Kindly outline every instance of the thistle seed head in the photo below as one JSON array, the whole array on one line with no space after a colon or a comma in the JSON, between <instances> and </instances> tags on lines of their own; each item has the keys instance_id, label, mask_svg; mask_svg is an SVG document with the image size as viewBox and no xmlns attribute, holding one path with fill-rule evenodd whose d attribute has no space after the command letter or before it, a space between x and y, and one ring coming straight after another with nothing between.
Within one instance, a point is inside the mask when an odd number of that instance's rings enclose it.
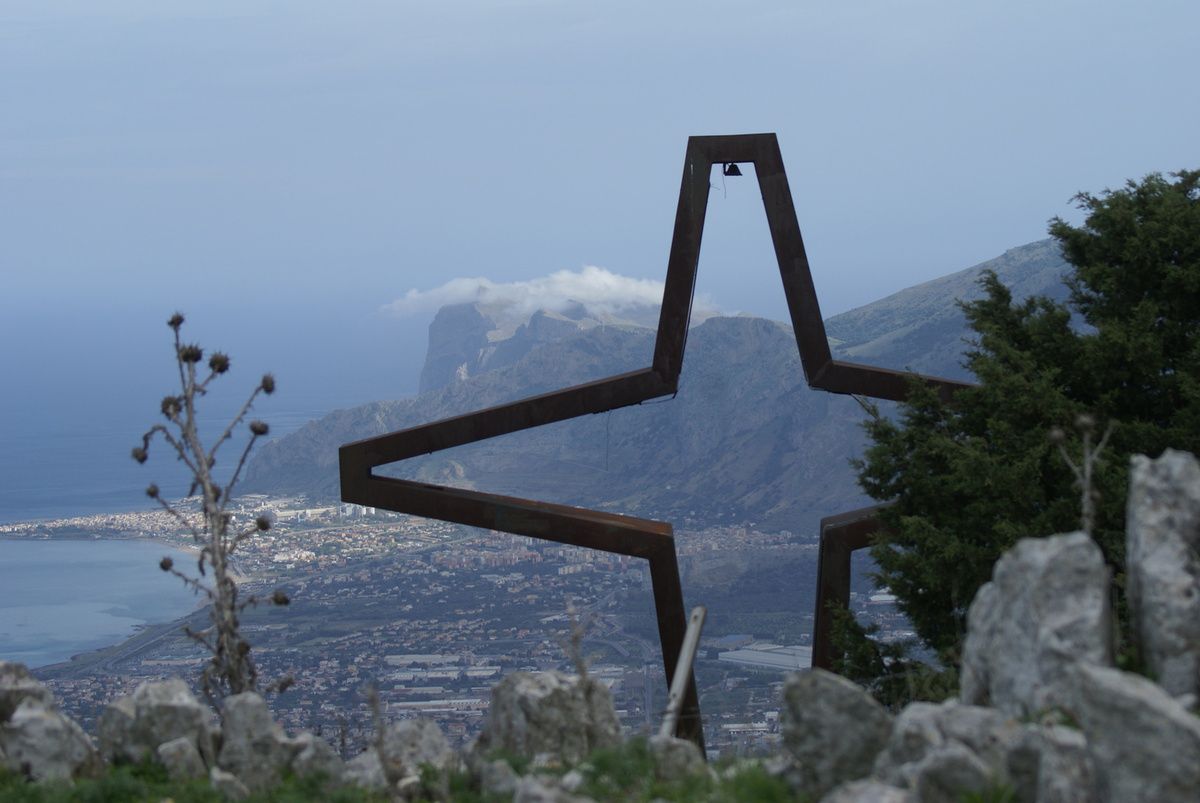
<instances>
[{"instance_id":1,"label":"thistle seed head","mask_svg":"<svg viewBox=\"0 0 1200 803\"><path fill-rule=\"evenodd\" d=\"M271 602L276 605L285 606L290 603L290 599L286 593L281 589L277 589L272 593Z\"/></svg>"},{"instance_id":2,"label":"thistle seed head","mask_svg":"<svg viewBox=\"0 0 1200 803\"><path fill-rule=\"evenodd\" d=\"M168 319L168 324L173 330L178 331L178 330L184 322L184 317L181 312L176 312Z\"/></svg>"},{"instance_id":3,"label":"thistle seed head","mask_svg":"<svg viewBox=\"0 0 1200 803\"><path fill-rule=\"evenodd\" d=\"M131 457L139 463L145 463L148 457L147 450L143 447L134 447L131 451Z\"/></svg>"},{"instance_id":4,"label":"thistle seed head","mask_svg":"<svg viewBox=\"0 0 1200 803\"><path fill-rule=\"evenodd\" d=\"M1065 442L1065 432L1059 427L1054 427L1049 430L1047 437L1051 444L1059 445Z\"/></svg>"},{"instance_id":5,"label":"thistle seed head","mask_svg":"<svg viewBox=\"0 0 1200 803\"><path fill-rule=\"evenodd\" d=\"M261 390L268 395L272 394L275 390L275 379L272 374L268 373L263 375L260 386Z\"/></svg>"},{"instance_id":6,"label":"thistle seed head","mask_svg":"<svg viewBox=\"0 0 1200 803\"><path fill-rule=\"evenodd\" d=\"M1078 429L1083 432L1088 432L1094 429L1096 424L1095 418L1092 415L1084 413L1076 417L1075 424Z\"/></svg>"},{"instance_id":7,"label":"thistle seed head","mask_svg":"<svg viewBox=\"0 0 1200 803\"><path fill-rule=\"evenodd\" d=\"M226 355L220 352L216 352L211 355L208 363L211 370L216 374L222 374L229 370L230 364L230 358Z\"/></svg>"},{"instance_id":8,"label":"thistle seed head","mask_svg":"<svg viewBox=\"0 0 1200 803\"><path fill-rule=\"evenodd\" d=\"M264 422L260 420L250 421L249 428L252 434L256 436L264 436L268 434L269 430L269 426Z\"/></svg>"},{"instance_id":9,"label":"thistle seed head","mask_svg":"<svg viewBox=\"0 0 1200 803\"><path fill-rule=\"evenodd\" d=\"M148 497L152 499L157 499L160 493L158 485L152 483L146 488L145 492Z\"/></svg>"},{"instance_id":10,"label":"thistle seed head","mask_svg":"<svg viewBox=\"0 0 1200 803\"><path fill-rule=\"evenodd\" d=\"M188 363L198 363L203 357L203 351L198 345L192 344L184 344L178 348L178 358L181 362Z\"/></svg>"},{"instance_id":11,"label":"thistle seed head","mask_svg":"<svg viewBox=\"0 0 1200 803\"><path fill-rule=\"evenodd\" d=\"M255 518L255 526L260 531L266 531L270 529L272 525L271 521L266 515L261 515Z\"/></svg>"},{"instance_id":12,"label":"thistle seed head","mask_svg":"<svg viewBox=\"0 0 1200 803\"><path fill-rule=\"evenodd\" d=\"M180 398L176 396L165 396L162 401L160 408L163 415L172 420L182 410L182 404Z\"/></svg>"},{"instance_id":13,"label":"thistle seed head","mask_svg":"<svg viewBox=\"0 0 1200 803\"><path fill-rule=\"evenodd\" d=\"M159 566L162 571L166 572L170 571L173 567L173 562L172 558L168 557L163 557L160 562Z\"/></svg>"}]
</instances>

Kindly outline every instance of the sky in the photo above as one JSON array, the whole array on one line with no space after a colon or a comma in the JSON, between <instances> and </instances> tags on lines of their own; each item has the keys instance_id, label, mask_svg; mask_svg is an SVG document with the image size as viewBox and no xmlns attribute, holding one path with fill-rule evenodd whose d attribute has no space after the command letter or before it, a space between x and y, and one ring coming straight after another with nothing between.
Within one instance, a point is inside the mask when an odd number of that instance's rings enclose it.
<instances>
[{"instance_id":1,"label":"sky","mask_svg":"<svg viewBox=\"0 0 1200 803\"><path fill-rule=\"evenodd\" d=\"M152 415L172 376L166 318L177 309L188 314L188 336L235 357L230 383L248 389L263 370L274 370L287 405L329 408L414 392L435 299L456 298L447 286L547 287L547 277L616 275L637 291L663 278L686 139L691 134L777 132L825 315L840 312L1043 238L1050 216L1075 216L1070 199L1147 173L1199 167L1200 97L1194 60L1200 5L1191 0L1134 3L1099 0L867 0L560 2L541 0L422 2L7 0L0 5L0 336L7 366L0 395L0 437L124 416L138 399ZM756 187L750 177L714 181L697 288L714 307L783 319L785 311Z\"/></svg>"}]
</instances>

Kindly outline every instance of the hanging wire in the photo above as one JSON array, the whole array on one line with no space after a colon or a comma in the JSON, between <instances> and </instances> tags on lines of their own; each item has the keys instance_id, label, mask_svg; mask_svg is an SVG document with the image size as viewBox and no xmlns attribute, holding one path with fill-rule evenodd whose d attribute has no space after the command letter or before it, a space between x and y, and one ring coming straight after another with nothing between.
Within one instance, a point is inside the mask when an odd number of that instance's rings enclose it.
<instances>
[{"instance_id":1,"label":"hanging wire","mask_svg":"<svg viewBox=\"0 0 1200 803\"><path fill-rule=\"evenodd\" d=\"M611 411L610 409L606 416L606 430L605 453L605 458L604 469L606 473L609 471L609 457L610 435Z\"/></svg>"}]
</instances>

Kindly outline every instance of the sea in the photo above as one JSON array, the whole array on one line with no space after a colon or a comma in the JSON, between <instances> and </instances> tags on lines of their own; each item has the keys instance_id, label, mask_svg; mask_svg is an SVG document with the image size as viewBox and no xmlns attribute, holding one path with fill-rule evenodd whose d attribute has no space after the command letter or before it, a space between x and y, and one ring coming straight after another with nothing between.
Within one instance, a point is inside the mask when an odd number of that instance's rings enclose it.
<instances>
[{"instance_id":1,"label":"sea","mask_svg":"<svg viewBox=\"0 0 1200 803\"><path fill-rule=\"evenodd\" d=\"M187 473L166 444L159 437L152 441L147 462L141 465L131 458L131 449L141 443L141 436L154 421L109 419L68 422L22 430L6 424L0 432L0 524L151 509L144 490L151 482L160 486L171 497L187 495ZM285 435L337 408L336 406L306 406L257 414L269 423L271 439ZM218 415L200 420L201 436L207 443L221 431L228 418ZM245 441L231 441L223 447L223 466L234 463Z\"/></svg>"},{"instance_id":2,"label":"sea","mask_svg":"<svg viewBox=\"0 0 1200 803\"><path fill-rule=\"evenodd\" d=\"M171 621L197 608L198 599L175 578L158 570L157 563L165 556L187 560L184 554L150 541L116 540L58 540L0 539L0 660L16 661L33 668L67 660L73 655L119 643L145 625Z\"/></svg>"},{"instance_id":3,"label":"sea","mask_svg":"<svg viewBox=\"0 0 1200 803\"><path fill-rule=\"evenodd\" d=\"M19 661L32 668L66 660L73 655L120 643L146 625L172 621L194 610L199 600L177 579L158 570L157 565L164 555L184 556L152 541L87 539L76 540L36 540L0 537L0 660ZM78 422L73 425L40 426L27 432L10 425L0 431L0 523L44 520L151 509L143 489L153 481L174 497L186 494L187 476L163 442L152 443L149 461L141 466L129 457L146 425L143 421L106 419ZM271 438L285 435L343 404L303 404L289 410L269 410L259 414L271 424ZM201 421L201 432L206 441L220 431L227 419L219 416ZM234 463L243 443L229 442L225 460Z\"/></svg>"}]
</instances>

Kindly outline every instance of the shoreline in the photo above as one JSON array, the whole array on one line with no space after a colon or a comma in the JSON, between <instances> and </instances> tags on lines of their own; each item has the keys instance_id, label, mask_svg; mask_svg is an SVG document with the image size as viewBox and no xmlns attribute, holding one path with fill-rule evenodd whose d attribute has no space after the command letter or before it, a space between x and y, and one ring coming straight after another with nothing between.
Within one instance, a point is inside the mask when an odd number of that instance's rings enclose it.
<instances>
[{"instance_id":1,"label":"shoreline","mask_svg":"<svg viewBox=\"0 0 1200 803\"><path fill-rule=\"evenodd\" d=\"M114 656L127 655L176 632L186 622L204 614L210 603L205 595L193 593L185 608L181 603L179 612L162 619L154 614L161 611L154 608L136 610L119 600L103 600L121 612L112 615L134 620L127 630L111 641L95 646L80 646L74 649L66 644L70 654L47 663L27 665L33 673L47 673L46 677L58 677L71 675L90 667L113 662ZM143 535L125 537L118 535L73 533L59 537L4 534L0 534L0 542L32 544L61 543L137 543L162 547L193 558L200 554L200 547L193 544L179 544L164 538L156 538ZM234 578L240 586L254 579L236 571L235 565ZM53 642L45 638L42 644L35 642L33 649L36 653ZM7 605L20 617L25 604ZM47 636L53 632L52 626L45 626ZM0 652L0 660L10 660L4 654ZM46 603L35 600L32 605L41 605ZM181 592L191 592L187 587L181 587ZM156 567L147 571L158 572ZM4 565L0 562L0 575Z\"/></svg>"}]
</instances>

